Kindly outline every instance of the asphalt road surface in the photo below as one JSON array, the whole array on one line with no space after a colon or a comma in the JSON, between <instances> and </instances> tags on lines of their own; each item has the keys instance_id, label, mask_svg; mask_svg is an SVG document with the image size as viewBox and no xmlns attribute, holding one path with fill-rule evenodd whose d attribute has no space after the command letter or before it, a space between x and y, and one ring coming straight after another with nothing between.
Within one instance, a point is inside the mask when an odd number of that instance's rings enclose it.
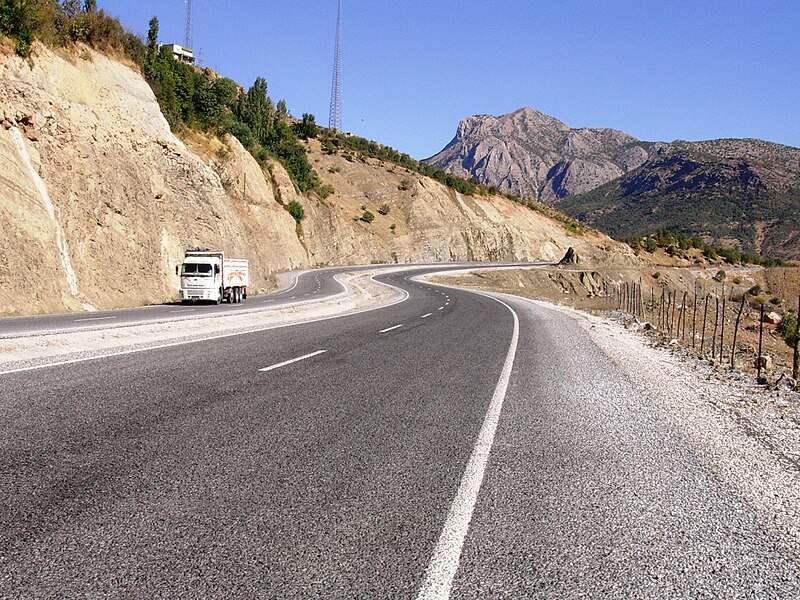
<instances>
[{"instance_id":1,"label":"asphalt road surface","mask_svg":"<svg viewBox=\"0 0 800 600\"><path fill-rule=\"evenodd\" d=\"M379 277L408 291L408 300L387 308L339 318L25 372L0 375L0 597L287 598L699 598L800 598L798 560L737 496L707 470L688 442L665 421L644 391L636 388L570 318L523 301L459 291L410 280L410 272Z\"/></svg>"}]
</instances>

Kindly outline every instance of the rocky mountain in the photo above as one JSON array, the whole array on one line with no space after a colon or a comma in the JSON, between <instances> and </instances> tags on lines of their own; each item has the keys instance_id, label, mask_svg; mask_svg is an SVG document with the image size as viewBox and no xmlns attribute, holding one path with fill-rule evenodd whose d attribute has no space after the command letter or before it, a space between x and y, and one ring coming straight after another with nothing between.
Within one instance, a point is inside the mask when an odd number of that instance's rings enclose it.
<instances>
[{"instance_id":1,"label":"rocky mountain","mask_svg":"<svg viewBox=\"0 0 800 600\"><path fill-rule=\"evenodd\" d=\"M644 143L629 135L617 130L588 128L574 129L554 118L529 108L524 108L503 116L478 115L463 119L454 138L441 152L425 161L456 175L468 178L472 177L501 191L521 195L552 204L567 196L587 191L618 177L645 162L652 152L652 144Z\"/></svg>"},{"instance_id":2,"label":"rocky mountain","mask_svg":"<svg viewBox=\"0 0 800 600\"><path fill-rule=\"evenodd\" d=\"M707 242L784 259L800 259L800 222L797 217L800 199L800 149L758 140L715 140L699 142L642 142L622 132L606 129L573 129L553 118L528 108L500 117L481 115L462 120L455 137L445 149L427 161L448 171L517 195L532 197L553 205L573 216L617 237L643 235L661 228L703 237Z\"/></svg>"},{"instance_id":3,"label":"rocky mountain","mask_svg":"<svg viewBox=\"0 0 800 600\"><path fill-rule=\"evenodd\" d=\"M322 265L469 260L557 260L572 246L583 261L628 266L639 262L627 246L596 233L576 234L563 224L502 196L467 196L395 164L352 154L323 152L317 140L307 142L308 156L323 182L336 191L325 199L300 193L283 166L274 160L261 165L232 137L221 139L189 132L180 139L172 133L151 90L138 70L83 47L55 52L36 44L30 58L22 59L0 45L0 303L0 315L123 307L174 300L180 283L174 272L187 246L213 246L250 259L252 284L257 291L274 288L276 272ZM306 217L299 226L285 208L292 200L302 204ZM360 219L366 207L376 216L371 223Z\"/></svg>"}]
</instances>

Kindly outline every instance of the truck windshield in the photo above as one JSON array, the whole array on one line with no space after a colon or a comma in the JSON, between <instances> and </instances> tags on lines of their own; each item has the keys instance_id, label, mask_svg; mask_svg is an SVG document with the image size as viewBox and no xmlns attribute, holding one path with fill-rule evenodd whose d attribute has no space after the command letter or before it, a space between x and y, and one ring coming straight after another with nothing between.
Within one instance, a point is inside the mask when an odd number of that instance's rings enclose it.
<instances>
[{"instance_id":1,"label":"truck windshield","mask_svg":"<svg viewBox=\"0 0 800 600\"><path fill-rule=\"evenodd\" d=\"M212 264L206 264L184 263L182 266L182 276L197 277L212 277Z\"/></svg>"}]
</instances>

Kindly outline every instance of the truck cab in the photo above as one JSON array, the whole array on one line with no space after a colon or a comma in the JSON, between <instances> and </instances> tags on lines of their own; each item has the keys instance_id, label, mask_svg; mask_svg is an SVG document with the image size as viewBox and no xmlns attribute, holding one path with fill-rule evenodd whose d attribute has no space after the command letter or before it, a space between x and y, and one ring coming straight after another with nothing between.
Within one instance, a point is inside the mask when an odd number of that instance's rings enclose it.
<instances>
[{"instance_id":1,"label":"truck cab","mask_svg":"<svg viewBox=\"0 0 800 600\"><path fill-rule=\"evenodd\" d=\"M247 287L249 283L249 261L245 259L234 259L225 257L224 252L203 248L193 248L186 251L183 263L176 270L176 274L180 274L181 286L181 302L186 303L196 301L212 302L218 304L225 300L231 303L238 303L247 298Z\"/></svg>"},{"instance_id":2,"label":"truck cab","mask_svg":"<svg viewBox=\"0 0 800 600\"><path fill-rule=\"evenodd\" d=\"M222 281L222 254L208 253L193 253L187 252L183 263L180 267L181 287L181 302L202 301L209 301L219 304L224 296Z\"/></svg>"}]
</instances>

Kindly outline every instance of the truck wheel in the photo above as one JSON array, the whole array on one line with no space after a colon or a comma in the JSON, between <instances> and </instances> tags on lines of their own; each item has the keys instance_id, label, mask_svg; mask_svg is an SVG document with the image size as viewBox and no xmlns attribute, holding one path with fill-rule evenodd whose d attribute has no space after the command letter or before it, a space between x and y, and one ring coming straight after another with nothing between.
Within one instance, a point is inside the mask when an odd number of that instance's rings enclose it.
<instances>
[{"instance_id":1,"label":"truck wheel","mask_svg":"<svg viewBox=\"0 0 800 600\"><path fill-rule=\"evenodd\" d=\"M219 293L219 295L216 301L216 304L221 304L223 297L223 292L222 288L220 288Z\"/></svg>"},{"instance_id":2,"label":"truck wheel","mask_svg":"<svg viewBox=\"0 0 800 600\"><path fill-rule=\"evenodd\" d=\"M244 288L242 288L242 299L247 299L247 296L246 287Z\"/></svg>"}]
</instances>

